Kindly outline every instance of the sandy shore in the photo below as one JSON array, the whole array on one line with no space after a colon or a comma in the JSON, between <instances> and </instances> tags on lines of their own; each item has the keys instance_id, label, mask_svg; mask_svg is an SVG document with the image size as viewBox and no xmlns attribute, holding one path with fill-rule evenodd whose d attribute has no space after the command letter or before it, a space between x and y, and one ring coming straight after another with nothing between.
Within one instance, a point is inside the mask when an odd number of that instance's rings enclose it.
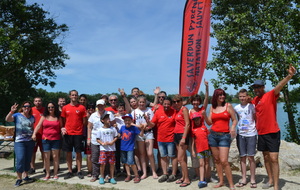
<instances>
[{"instance_id":1,"label":"sandy shore","mask_svg":"<svg viewBox=\"0 0 300 190\"><path fill-rule=\"evenodd\" d=\"M181 189L198 189L198 181L194 181L187 187L183 188L173 182L174 183L158 183L157 179L154 179L150 176L139 183L134 185L133 181L128 182L124 182L124 177L123 176L116 178L118 184L114 185L108 183L101 185L97 182L90 182L90 178L86 177L84 179L80 179L76 176L68 180L64 180L64 177L67 171L67 167L66 163L61 163L60 166L61 170L60 170L58 182L63 182L69 184L82 184L96 187L130 190L134 189L139 190L147 189L160 190L167 189L172 190ZM281 173L280 178L280 188L284 190L295 190L300 189L300 172L293 171L295 172ZM2 158L0 160L0 174L7 174L15 176L17 175L13 171L13 159L9 160ZM267 180L267 176L264 168L257 168L257 173L256 177L257 183L257 189L261 189L262 184ZM30 176L36 179L40 179L44 177L43 172L41 168L42 166L41 162L37 162L37 167L36 174ZM234 184L239 182L240 176L240 172L233 171ZM251 189L249 181L248 184L242 188L235 188L246 190ZM208 187L202 189L216 189L212 187L216 184L210 183L209 182ZM193 169L189 168L190 177L194 176ZM228 185L217 189L222 190L229 189ZM83 170L84 174L86 175L86 169L84 161ZM49 182L49 189L51 189L53 184ZM21 187L26 189L26 184ZM9 184L10 188L15 184ZM43 187L43 189L48 189L48 188Z\"/></svg>"}]
</instances>

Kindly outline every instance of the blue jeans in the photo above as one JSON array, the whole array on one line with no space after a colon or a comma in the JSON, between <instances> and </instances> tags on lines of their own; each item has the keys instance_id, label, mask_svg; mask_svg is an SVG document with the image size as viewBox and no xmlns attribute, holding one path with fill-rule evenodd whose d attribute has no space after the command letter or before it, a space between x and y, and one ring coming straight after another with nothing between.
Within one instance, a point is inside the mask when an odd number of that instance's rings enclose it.
<instances>
[{"instance_id":1,"label":"blue jeans","mask_svg":"<svg viewBox=\"0 0 300 190\"><path fill-rule=\"evenodd\" d=\"M35 143L34 141L24 141L22 142L16 142L14 143L14 147L16 159L16 171L20 173L29 171L30 167L30 164L32 156Z\"/></svg>"},{"instance_id":2,"label":"blue jeans","mask_svg":"<svg viewBox=\"0 0 300 190\"><path fill-rule=\"evenodd\" d=\"M161 155L161 157L167 157L167 156L171 158L175 157L176 155L175 149L176 151L175 143L173 142L158 142L158 145L159 151Z\"/></svg>"},{"instance_id":3,"label":"blue jeans","mask_svg":"<svg viewBox=\"0 0 300 190\"><path fill-rule=\"evenodd\" d=\"M121 159L123 164L133 165L135 164L134 157L134 151L121 151Z\"/></svg>"}]
</instances>

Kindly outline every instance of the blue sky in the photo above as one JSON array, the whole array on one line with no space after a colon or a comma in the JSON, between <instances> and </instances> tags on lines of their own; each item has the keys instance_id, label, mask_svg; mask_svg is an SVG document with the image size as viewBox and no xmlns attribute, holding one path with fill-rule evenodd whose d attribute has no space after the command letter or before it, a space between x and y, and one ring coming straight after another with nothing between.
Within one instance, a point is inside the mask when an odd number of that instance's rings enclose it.
<instances>
[{"instance_id":1,"label":"blue sky","mask_svg":"<svg viewBox=\"0 0 300 190\"><path fill-rule=\"evenodd\" d=\"M66 52L70 57L66 62L67 66L63 69L57 71L56 85L54 88L41 86L37 88L43 88L50 92L56 92L58 91L67 92L72 89L76 89L81 93L91 94L102 93L102 94L116 92L118 88L124 88L126 93L130 93L131 88L138 87L146 93L152 94L155 87L158 86L169 94L176 94L179 90L179 72L182 26L182 18L185 0L90 0L86 1L72 0L27 0L28 4L36 3L43 4L43 8L59 23L64 23L68 25L70 30L65 40L64 45ZM217 77L216 72L210 71L205 71L204 78L209 81L211 79ZM210 48L208 61L212 59L212 51ZM232 94L237 92L230 88L227 92ZM211 39L211 45L215 45L217 40ZM200 91L204 91L204 85L201 85ZM211 93L213 89L211 84L210 89Z\"/></svg>"}]
</instances>

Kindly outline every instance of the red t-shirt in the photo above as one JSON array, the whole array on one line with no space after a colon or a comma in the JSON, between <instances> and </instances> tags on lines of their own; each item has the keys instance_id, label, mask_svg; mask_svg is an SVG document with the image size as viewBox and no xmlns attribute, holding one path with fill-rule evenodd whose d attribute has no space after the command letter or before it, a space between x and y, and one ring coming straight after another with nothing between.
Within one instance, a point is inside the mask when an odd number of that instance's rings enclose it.
<instances>
[{"instance_id":1,"label":"red t-shirt","mask_svg":"<svg viewBox=\"0 0 300 190\"><path fill-rule=\"evenodd\" d=\"M35 129L37 125L38 124L41 117L41 115L42 117L45 109L43 106L41 109L37 109L36 107L32 107L32 115L33 115L35 119L34 128ZM43 129L42 127L41 127L38 132L37 134L37 138L41 138L42 137Z\"/></svg>"},{"instance_id":2,"label":"red t-shirt","mask_svg":"<svg viewBox=\"0 0 300 190\"><path fill-rule=\"evenodd\" d=\"M184 133L185 123L183 111L183 109L187 109L186 107L182 107L177 113L175 119L176 124L175 126L174 133Z\"/></svg>"},{"instance_id":3,"label":"red t-shirt","mask_svg":"<svg viewBox=\"0 0 300 190\"><path fill-rule=\"evenodd\" d=\"M206 150L209 150L208 139L208 131L206 126L205 125L201 125L194 128L192 135L193 138L194 136L194 141L196 149L196 153L198 153L202 152Z\"/></svg>"},{"instance_id":4,"label":"red t-shirt","mask_svg":"<svg viewBox=\"0 0 300 190\"><path fill-rule=\"evenodd\" d=\"M106 111L110 111L114 113L114 114L118 113L118 110L111 107L106 107L105 109Z\"/></svg>"},{"instance_id":5,"label":"red t-shirt","mask_svg":"<svg viewBox=\"0 0 300 190\"><path fill-rule=\"evenodd\" d=\"M43 125L43 135L42 139L47 140L60 140L61 136L60 134L61 130L60 128L60 124L59 120L55 121L50 121L45 119L43 122L42 127Z\"/></svg>"},{"instance_id":6,"label":"red t-shirt","mask_svg":"<svg viewBox=\"0 0 300 190\"><path fill-rule=\"evenodd\" d=\"M87 117L86 114L86 110L84 106L80 104L78 104L74 106L70 104L66 104L62 109L61 116L65 118L65 127L67 131L67 135L83 135L83 118Z\"/></svg>"},{"instance_id":7,"label":"red t-shirt","mask_svg":"<svg viewBox=\"0 0 300 190\"><path fill-rule=\"evenodd\" d=\"M279 96L280 95L275 96L275 92L276 91L272 90L268 92L267 92L261 97L255 97L252 101L252 102L255 106L256 116L256 126L258 134L258 135L262 135L272 133L277 133L280 129L277 122L276 116L277 104L277 100Z\"/></svg>"},{"instance_id":8,"label":"red t-shirt","mask_svg":"<svg viewBox=\"0 0 300 190\"><path fill-rule=\"evenodd\" d=\"M174 135L175 121L176 111L173 109L171 109L167 112L166 113L164 109L158 109L155 113L152 119L152 122L156 124L157 132L157 141L162 142L173 142L174 140Z\"/></svg>"}]
</instances>

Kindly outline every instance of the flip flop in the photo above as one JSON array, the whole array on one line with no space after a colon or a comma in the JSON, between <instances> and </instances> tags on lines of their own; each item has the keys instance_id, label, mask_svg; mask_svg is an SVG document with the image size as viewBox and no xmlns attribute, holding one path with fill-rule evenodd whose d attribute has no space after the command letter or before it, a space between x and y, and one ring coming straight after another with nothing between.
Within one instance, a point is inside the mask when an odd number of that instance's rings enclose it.
<instances>
[{"instance_id":1,"label":"flip flop","mask_svg":"<svg viewBox=\"0 0 300 190\"><path fill-rule=\"evenodd\" d=\"M250 187L253 188L257 188L257 183L250 183Z\"/></svg>"},{"instance_id":2,"label":"flip flop","mask_svg":"<svg viewBox=\"0 0 300 190\"><path fill-rule=\"evenodd\" d=\"M238 187L242 187L246 186L246 183L238 182L239 183L235 186Z\"/></svg>"},{"instance_id":3,"label":"flip flop","mask_svg":"<svg viewBox=\"0 0 300 190\"><path fill-rule=\"evenodd\" d=\"M178 180L174 183L178 184L182 184L183 182L183 180L181 179Z\"/></svg>"},{"instance_id":4,"label":"flip flop","mask_svg":"<svg viewBox=\"0 0 300 190\"><path fill-rule=\"evenodd\" d=\"M183 181L182 185L181 183L179 187L186 187L191 184L189 183L184 183Z\"/></svg>"}]
</instances>

